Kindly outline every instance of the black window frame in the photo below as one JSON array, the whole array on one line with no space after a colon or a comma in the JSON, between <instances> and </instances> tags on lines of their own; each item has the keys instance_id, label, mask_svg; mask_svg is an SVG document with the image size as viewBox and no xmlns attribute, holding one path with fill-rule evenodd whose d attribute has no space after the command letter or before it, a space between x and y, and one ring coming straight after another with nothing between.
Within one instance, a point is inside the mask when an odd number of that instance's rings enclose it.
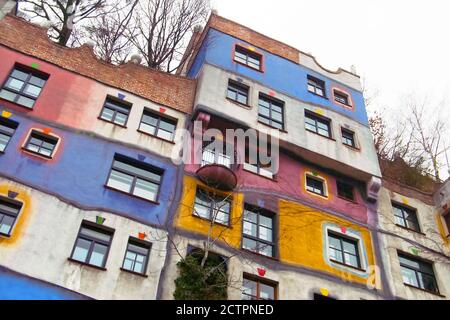
<instances>
[{"instance_id":1,"label":"black window frame","mask_svg":"<svg viewBox=\"0 0 450 320\"><path fill-rule=\"evenodd\" d=\"M115 154L111 166L105 185L105 187L110 189L142 200L147 201L158 204L158 201L160 194L164 176L164 169L159 168L147 163L119 154ZM159 187L155 196L155 200L148 199L140 196L133 193L136 187L136 184L138 179L155 184ZM128 192L119 189L108 185L111 175L113 171L116 171L134 178L130 186L130 191ZM114 167L115 160L117 161L142 170L147 171L155 175L159 175L160 177L159 181L135 173L121 168Z\"/></svg>"},{"instance_id":2,"label":"black window frame","mask_svg":"<svg viewBox=\"0 0 450 320\"><path fill-rule=\"evenodd\" d=\"M7 137L7 141L5 145L3 150L0 150L0 154L5 152L9 144L17 129L19 125L19 123L15 121L1 117L0 118L0 134L5 136ZM5 127L10 129L11 130L6 130L4 129Z\"/></svg>"},{"instance_id":3,"label":"black window frame","mask_svg":"<svg viewBox=\"0 0 450 320\"><path fill-rule=\"evenodd\" d=\"M105 270L111 247L115 231L114 229L101 225L85 220L83 220L81 224L76 238L73 247L69 260L98 269ZM96 243L108 247L102 261L102 266L99 266L89 263L94 248ZM77 248L77 244L79 239L91 242L89 248L85 261L81 261L74 258L75 249ZM106 241L87 235L81 233L83 228L92 230L99 233L110 236L110 240Z\"/></svg>"},{"instance_id":4,"label":"black window frame","mask_svg":"<svg viewBox=\"0 0 450 320\"><path fill-rule=\"evenodd\" d=\"M242 232L242 249L266 257L275 258L277 257L276 238L276 232L275 234L276 226L276 214L265 209L254 206L253 205L245 204L244 207L243 223ZM263 216L270 219L272 223L271 229L272 235L272 241L264 240L259 237L261 224L260 219L261 216ZM244 228L245 222L249 223L256 226L256 230L257 236L249 235L244 232ZM256 251L248 248L244 248L244 239L248 239L257 243L257 247ZM272 256L266 255L260 252L260 245L264 245L268 246L272 248ZM257 219L256 224L246 219L245 211L249 211L256 215Z\"/></svg>"},{"instance_id":5,"label":"black window frame","mask_svg":"<svg viewBox=\"0 0 450 320\"><path fill-rule=\"evenodd\" d=\"M285 102L281 100L274 98L260 92L258 100L258 122L276 129L283 131L285 130ZM268 108L261 106L261 100L266 101L269 105L269 116L262 115L259 108ZM274 120L273 115L272 117L272 112L280 113L273 110L273 105L281 109L281 115L282 119L281 122L278 120ZM273 125L273 123L280 124L281 128ZM269 122L262 121L261 118L266 120Z\"/></svg>"},{"instance_id":6,"label":"black window frame","mask_svg":"<svg viewBox=\"0 0 450 320\"><path fill-rule=\"evenodd\" d=\"M140 119L138 131L144 134L146 134L156 138L164 140L164 141L173 142L175 138L175 134L178 124L178 120L174 118L168 116L157 112L148 108L144 108ZM167 139L158 135L159 131L170 132L161 128L161 122L169 123L174 126L174 130L171 133L172 137L171 139ZM141 130L141 126L143 123L147 125L155 128L155 133L153 134L142 129ZM145 116L151 117L156 120L156 126L143 121Z\"/></svg>"},{"instance_id":7,"label":"black window frame","mask_svg":"<svg viewBox=\"0 0 450 320\"><path fill-rule=\"evenodd\" d=\"M132 107L132 104L124 100L122 100L113 96L108 95L105 99L101 110L98 119L118 126L126 128L127 126ZM119 113L126 116L126 120L124 124L119 123L115 122L116 117L118 112ZM105 109L108 109L114 112L111 120L104 118L103 115ZM125 112L126 109L126 114Z\"/></svg>"},{"instance_id":8,"label":"black window frame","mask_svg":"<svg viewBox=\"0 0 450 320\"><path fill-rule=\"evenodd\" d=\"M335 89L333 89L333 91L334 101L343 105L350 107L352 107L350 104L350 96L348 93ZM341 101L340 97L342 100L346 100L345 101Z\"/></svg>"},{"instance_id":9,"label":"black window frame","mask_svg":"<svg viewBox=\"0 0 450 320\"><path fill-rule=\"evenodd\" d=\"M1 87L0 91L4 90L12 93L16 95L14 99L10 100L3 97L0 98L1 99L5 100L31 110L33 110L36 102L41 95L47 82L50 77L50 75L36 69L17 63L16 63ZM12 78L23 82L22 88L19 90L7 87L7 83ZM31 95L24 92L27 85L32 85L40 88L40 93L36 96ZM21 96L34 101L32 106L30 107L18 102ZM25 80L20 79L16 77L12 77L15 70L24 73L28 74ZM34 83L31 83L31 78L33 77L37 78L44 82L41 86Z\"/></svg>"},{"instance_id":10,"label":"black window frame","mask_svg":"<svg viewBox=\"0 0 450 320\"><path fill-rule=\"evenodd\" d=\"M328 196L328 191L326 187L326 181L325 181L322 179L313 175L307 174L306 173L305 182L305 187L307 192L317 195L327 198ZM316 182L320 182L322 186L322 191L323 192L319 193L313 190L317 188L314 186L313 186L311 191L310 187L308 183L308 180L312 180Z\"/></svg>"},{"instance_id":11,"label":"black window frame","mask_svg":"<svg viewBox=\"0 0 450 320\"><path fill-rule=\"evenodd\" d=\"M238 63L248 67L254 70L256 70L262 72L263 70L263 55L259 53L250 50L240 45L236 44L234 50L233 60ZM257 68L251 63L249 62L249 58L251 58L259 62L259 67ZM237 58L237 53L238 53L245 56L245 59ZM241 61L241 60L245 60L246 61Z\"/></svg>"},{"instance_id":12,"label":"black window frame","mask_svg":"<svg viewBox=\"0 0 450 320\"><path fill-rule=\"evenodd\" d=\"M322 80L311 75L307 75L307 91L313 94L326 99L327 98L326 91L325 81ZM317 93L317 91L318 89L322 91L322 94ZM310 90L310 86L314 88L314 90Z\"/></svg>"},{"instance_id":13,"label":"black window frame","mask_svg":"<svg viewBox=\"0 0 450 320\"><path fill-rule=\"evenodd\" d=\"M392 204L395 223L395 225L396 225L407 230L414 231L412 232L422 233L421 230L420 224L417 213L417 209L398 203L393 201ZM412 228L408 225L407 221L411 222L417 226L417 230L416 228ZM413 221L412 221L406 217L406 213L408 213L414 217ZM404 225L398 223L397 218L402 220L404 224ZM400 210L401 216L397 214Z\"/></svg>"},{"instance_id":14,"label":"black window frame","mask_svg":"<svg viewBox=\"0 0 450 320\"><path fill-rule=\"evenodd\" d=\"M29 135L23 148L26 151L48 159L53 159L57 147L60 139L58 137L51 135L45 133L34 129L32 129ZM43 149L51 151L51 154L49 155L44 154L39 151ZM31 150L30 151L29 146L31 144L37 147L38 147L38 151ZM42 146L45 142L46 143L53 145L53 148L51 149ZM34 143L31 143L31 139L35 139L40 140L40 144L38 145Z\"/></svg>"},{"instance_id":15,"label":"black window frame","mask_svg":"<svg viewBox=\"0 0 450 320\"><path fill-rule=\"evenodd\" d=\"M356 137L355 132L348 129L342 127L341 129L341 133L342 143L347 146L355 149L357 148L356 141ZM350 143L347 142L351 141L350 142Z\"/></svg>"},{"instance_id":16,"label":"black window frame","mask_svg":"<svg viewBox=\"0 0 450 320\"><path fill-rule=\"evenodd\" d=\"M328 243L327 254L331 262L351 268L359 270L363 270L362 265L360 247L360 240L346 236L337 232L332 231L328 229L327 235L328 239ZM342 262L331 258L329 253L330 247L330 236L340 241L340 250L333 248L333 250L340 252L342 258ZM350 264L346 263L345 254L346 253L356 257L357 262L357 266ZM345 251L343 243L345 241L353 245L355 249L356 255L350 253Z\"/></svg>"},{"instance_id":17,"label":"black window frame","mask_svg":"<svg viewBox=\"0 0 450 320\"><path fill-rule=\"evenodd\" d=\"M355 202L355 187L351 184L341 180L337 179L336 182L336 188L338 197L344 199L348 201ZM347 190L349 194L351 191L352 196L350 197L347 196ZM341 192L344 191L344 193Z\"/></svg>"},{"instance_id":18,"label":"black window frame","mask_svg":"<svg viewBox=\"0 0 450 320\"><path fill-rule=\"evenodd\" d=\"M436 275L434 268L434 264L430 261L425 260L418 257L414 257L409 254L400 251L396 251L399 259L399 263L401 270L404 268L414 272L416 280L418 286L411 284L405 282L402 273L402 277L404 285L408 286L429 292L435 294L440 295L440 293ZM421 282L418 276L418 273L423 274L434 279L435 291L425 288L421 286ZM407 265L401 262L401 258L402 259L408 260L412 262L417 263L420 265L424 265L433 271L432 273L426 272L422 270L416 268L410 265Z\"/></svg>"},{"instance_id":19,"label":"black window frame","mask_svg":"<svg viewBox=\"0 0 450 320\"><path fill-rule=\"evenodd\" d=\"M224 202L228 203L229 213L219 209L219 211L224 212L228 217L227 223L222 223L224 222L217 221L217 215L215 221L212 223L225 226L230 227L231 221L231 215L233 210L232 205L233 207L233 201L229 199L225 196L218 195L201 187L197 187L195 198L194 200L193 213L194 216L208 221L212 221L212 216L215 209L214 204L216 203L220 203ZM208 208L208 217L204 217L197 213L196 206L198 205ZM208 206L198 203L198 195L202 193L207 197L214 199L214 200L208 199Z\"/></svg>"},{"instance_id":20,"label":"black window frame","mask_svg":"<svg viewBox=\"0 0 450 320\"><path fill-rule=\"evenodd\" d=\"M306 130L326 138L333 139L332 132L331 119L326 118L319 115L313 112L306 110L305 111L305 128ZM319 126L319 123L326 125L327 129L327 135L322 134L320 130L319 129L325 130ZM311 126L315 128L313 129L309 128L308 126ZM313 121L308 122L308 119ZM310 123L314 121L314 124Z\"/></svg>"},{"instance_id":21,"label":"black window frame","mask_svg":"<svg viewBox=\"0 0 450 320\"><path fill-rule=\"evenodd\" d=\"M249 99L250 87L244 84L234 80L230 79L229 79L227 88L227 92L226 97L230 100L237 103L245 106L249 106ZM242 102L238 100L239 94L243 96L245 96L246 100L245 103ZM235 94L235 98L231 97L230 96L230 91L231 91Z\"/></svg>"},{"instance_id":22,"label":"black window frame","mask_svg":"<svg viewBox=\"0 0 450 320\"><path fill-rule=\"evenodd\" d=\"M243 285L242 283L243 288L241 292L241 299L243 300L258 301L274 301L278 300L278 289L279 285L277 282L266 279L263 279L256 276L250 274L244 273L243 276ZM261 296L261 284L266 286L269 287L273 288L274 294L273 300L269 299L262 299ZM245 281L247 281L252 282L256 284L256 296L247 294L244 293L244 289ZM244 299L244 297L248 297L251 299Z\"/></svg>"},{"instance_id":23,"label":"black window frame","mask_svg":"<svg viewBox=\"0 0 450 320\"><path fill-rule=\"evenodd\" d=\"M6 215L7 216L13 219L13 223L11 224L9 232L7 234L2 232L0 232L0 237L9 237L11 236L18 218L19 217L22 210L24 204L21 202L8 198L1 196L0 197L0 203L12 209L16 210L16 212L12 212L0 209L0 227L2 224L2 222Z\"/></svg>"},{"instance_id":24,"label":"black window frame","mask_svg":"<svg viewBox=\"0 0 450 320\"><path fill-rule=\"evenodd\" d=\"M129 237L129 238L125 252L124 258L122 264L121 270L132 273L140 275L145 276L147 272L151 252L152 244L152 243L137 238L131 237ZM134 250L130 249L130 244L147 250L147 254L143 257L145 257L145 262L143 266L143 271L139 272L125 268L125 262L127 259L127 253L130 252L134 253L134 254L143 256L144 255L139 252L133 251ZM134 268L134 264L136 261L134 260L132 267L133 270Z\"/></svg>"}]
</instances>

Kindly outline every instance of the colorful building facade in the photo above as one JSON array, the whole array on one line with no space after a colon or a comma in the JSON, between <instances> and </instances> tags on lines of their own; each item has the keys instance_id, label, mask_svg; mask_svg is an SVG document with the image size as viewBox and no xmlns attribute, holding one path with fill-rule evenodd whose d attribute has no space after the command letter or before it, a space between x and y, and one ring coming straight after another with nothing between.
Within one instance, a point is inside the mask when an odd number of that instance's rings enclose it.
<instances>
[{"instance_id":1,"label":"colorful building facade","mask_svg":"<svg viewBox=\"0 0 450 320\"><path fill-rule=\"evenodd\" d=\"M346 70L330 71L321 66L314 57L213 13L204 29L194 34L190 44L194 50L175 76L140 66L138 58L119 66L108 65L96 58L91 47L65 48L51 42L43 28L8 15L0 22L0 299L173 299L179 269L177 264L195 250L209 248L210 253L220 256L226 266L229 299L446 299L450 293L448 286L448 182L433 195L422 195L383 180L369 126L359 76ZM411 234L407 212L401 206L418 211L421 231ZM272 152L271 164L250 157L251 150ZM195 138L213 132L210 142L226 142L220 150ZM243 141L229 133L250 132ZM265 134L276 148L261 143ZM418 259L419 270L407 267ZM426 269L424 284L420 267Z\"/></svg>"}]
</instances>

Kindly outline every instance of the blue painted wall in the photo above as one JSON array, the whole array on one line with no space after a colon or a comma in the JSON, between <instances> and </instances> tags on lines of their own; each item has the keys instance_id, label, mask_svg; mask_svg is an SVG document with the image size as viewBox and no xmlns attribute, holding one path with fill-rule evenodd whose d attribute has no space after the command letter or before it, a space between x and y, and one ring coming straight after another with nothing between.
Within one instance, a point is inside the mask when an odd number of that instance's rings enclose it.
<instances>
[{"instance_id":1,"label":"blue painted wall","mask_svg":"<svg viewBox=\"0 0 450 320\"><path fill-rule=\"evenodd\" d=\"M89 298L63 288L35 279L24 276L0 267L0 300L87 300Z\"/></svg>"},{"instance_id":2,"label":"blue painted wall","mask_svg":"<svg viewBox=\"0 0 450 320\"><path fill-rule=\"evenodd\" d=\"M233 61L232 54L235 44L252 45L250 44L211 28L197 56L188 73L188 77L196 78L203 64L208 63L255 80L276 91L286 94L304 101L320 105L331 109L339 113L346 115L363 124L368 125L368 118L362 93L339 83L340 87L344 88L351 94L355 108L350 110L333 103L330 97L330 88L337 85L338 83L309 69L263 50L259 49L257 51L264 54L265 72L262 73L237 63ZM322 98L307 91L307 76L308 74L318 78L324 81L326 85L326 92L328 99Z\"/></svg>"},{"instance_id":3,"label":"blue painted wall","mask_svg":"<svg viewBox=\"0 0 450 320\"><path fill-rule=\"evenodd\" d=\"M157 156L129 148L125 146L81 134L53 128L15 113L10 119L20 123L4 154L0 154L0 174L18 180L24 184L62 197L66 200L87 209L97 209L120 214L141 222L156 225L165 223L169 206L176 184L176 168L169 159L161 159ZM164 170L158 201L159 205L103 187L107 181L115 153L137 159L139 155L146 156L144 162ZM54 159L47 160L28 154L21 149L31 128L37 128L42 129L47 127L52 129L52 133L61 137L61 144L55 154Z\"/></svg>"}]
</instances>

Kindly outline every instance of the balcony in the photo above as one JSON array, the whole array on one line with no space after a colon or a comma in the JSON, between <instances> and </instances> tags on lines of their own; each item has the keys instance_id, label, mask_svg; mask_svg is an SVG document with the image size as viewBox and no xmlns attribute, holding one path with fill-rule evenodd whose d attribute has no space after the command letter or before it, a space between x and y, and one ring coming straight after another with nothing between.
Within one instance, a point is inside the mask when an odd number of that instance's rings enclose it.
<instances>
[{"instance_id":1,"label":"balcony","mask_svg":"<svg viewBox=\"0 0 450 320\"><path fill-rule=\"evenodd\" d=\"M231 161L231 157L223 153L215 152L213 151L215 150L203 149L201 167L197 171L197 175L200 180L207 185L216 189L227 191L233 190L237 184L237 178L234 172L237 168L235 161Z\"/></svg>"}]
</instances>

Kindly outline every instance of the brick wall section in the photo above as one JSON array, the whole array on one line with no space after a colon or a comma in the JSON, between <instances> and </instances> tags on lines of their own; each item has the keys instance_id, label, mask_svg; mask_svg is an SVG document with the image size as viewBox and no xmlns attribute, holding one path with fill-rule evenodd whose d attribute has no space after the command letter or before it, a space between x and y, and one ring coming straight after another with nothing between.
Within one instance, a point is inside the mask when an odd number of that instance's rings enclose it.
<instances>
[{"instance_id":1,"label":"brick wall section","mask_svg":"<svg viewBox=\"0 0 450 320\"><path fill-rule=\"evenodd\" d=\"M272 39L249 28L214 14L210 16L209 27L217 30L252 44L271 53L282 57L298 64L299 63L300 51L290 46L276 40Z\"/></svg>"},{"instance_id":2,"label":"brick wall section","mask_svg":"<svg viewBox=\"0 0 450 320\"><path fill-rule=\"evenodd\" d=\"M119 66L112 65L97 59L91 48L85 45L79 48L69 48L61 46L48 39L46 29L29 23L22 19L9 15L0 21L0 44L20 52L40 59L76 73L90 78L105 84L150 100L156 103L161 104L186 113L192 113L196 87L196 81L189 79L153 70L143 66L130 63Z\"/></svg>"}]
</instances>

